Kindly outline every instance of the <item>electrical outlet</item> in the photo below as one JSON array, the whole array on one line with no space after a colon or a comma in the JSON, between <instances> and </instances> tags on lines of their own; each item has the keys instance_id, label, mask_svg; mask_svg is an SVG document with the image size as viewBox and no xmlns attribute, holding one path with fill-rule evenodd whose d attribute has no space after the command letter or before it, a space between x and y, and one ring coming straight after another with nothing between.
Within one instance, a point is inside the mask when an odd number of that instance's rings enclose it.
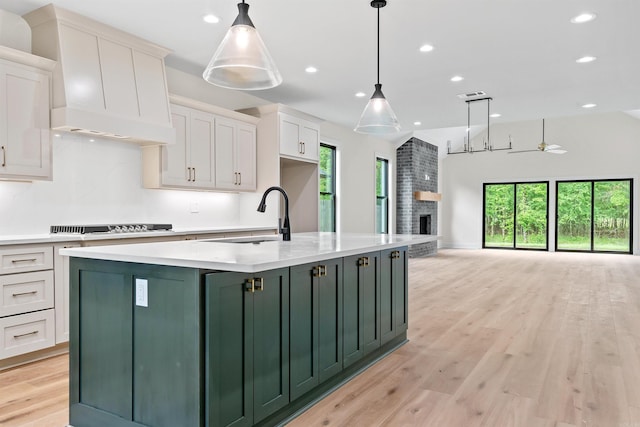
<instances>
[{"instance_id":1,"label":"electrical outlet","mask_svg":"<svg viewBox=\"0 0 640 427\"><path fill-rule=\"evenodd\" d=\"M135 302L136 306L148 307L148 279L141 279L135 278Z\"/></svg>"}]
</instances>

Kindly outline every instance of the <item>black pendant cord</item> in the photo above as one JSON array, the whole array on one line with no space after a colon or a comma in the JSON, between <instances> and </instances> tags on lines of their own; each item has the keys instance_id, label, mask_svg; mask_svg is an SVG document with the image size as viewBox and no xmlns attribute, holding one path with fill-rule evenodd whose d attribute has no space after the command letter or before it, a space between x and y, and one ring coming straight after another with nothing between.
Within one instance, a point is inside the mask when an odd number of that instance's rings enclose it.
<instances>
[{"instance_id":1,"label":"black pendant cord","mask_svg":"<svg viewBox=\"0 0 640 427\"><path fill-rule=\"evenodd\" d=\"M380 73L380 8L377 8L377 84L380 84L380 77L379 79Z\"/></svg>"}]
</instances>

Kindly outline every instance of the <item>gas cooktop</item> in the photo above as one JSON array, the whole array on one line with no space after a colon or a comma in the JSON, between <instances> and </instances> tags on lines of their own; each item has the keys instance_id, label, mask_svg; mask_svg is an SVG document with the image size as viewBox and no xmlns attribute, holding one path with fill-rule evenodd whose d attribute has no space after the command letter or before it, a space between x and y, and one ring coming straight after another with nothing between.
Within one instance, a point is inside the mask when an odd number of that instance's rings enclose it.
<instances>
[{"instance_id":1,"label":"gas cooktop","mask_svg":"<svg viewBox=\"0 0 640 427\"><path fill-rule=\"evenodd\" d=\"M103 233L125 233L140 232L163 231L168 231L172 230L172 224L104 224L102 225L54 225L50 227L50 233L55 234L59 233L78 234Z\"/></svg>"}]
</instances>

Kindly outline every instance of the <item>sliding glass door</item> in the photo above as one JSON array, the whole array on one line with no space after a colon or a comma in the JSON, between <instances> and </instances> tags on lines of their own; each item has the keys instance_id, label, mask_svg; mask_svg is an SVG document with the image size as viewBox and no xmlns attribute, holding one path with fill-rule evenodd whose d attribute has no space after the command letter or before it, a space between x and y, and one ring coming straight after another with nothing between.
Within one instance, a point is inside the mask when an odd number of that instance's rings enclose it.
<instances>
[{"instance_id":1,"label":"sliding glass door","mask_svg":"<svg viewBox=\"0 0 640 427\"><path fill-rule=\"evenodd\" d=\"M548 182L535 182L531 183L516 183L484 184L484 200L483 247L488 248L537 249L546 250L548 246Z\"/></svg>"},{"instance_id":2,"label":"sliding glass door","mask_svg":"<svg viewBox=\"0 0 640 427\"><path fill-rule=\"evenodd\" d=\"M632 203L633 183L631 179L617 180L563 181L557 182L556 201L556 250L567 251L615 252L631 253L632 249Z\"/></svg>"}]
</instances>

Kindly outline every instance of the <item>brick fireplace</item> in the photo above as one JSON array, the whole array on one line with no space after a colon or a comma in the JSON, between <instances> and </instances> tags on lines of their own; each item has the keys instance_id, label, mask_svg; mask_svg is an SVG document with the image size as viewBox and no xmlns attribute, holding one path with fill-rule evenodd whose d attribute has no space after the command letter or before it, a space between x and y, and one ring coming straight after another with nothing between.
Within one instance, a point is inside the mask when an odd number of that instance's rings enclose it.
<instances>
[{"instance_id":1,"label":"brick fireplace","mask_svg":"<svg viewBox=\"0 0 640 427\"><path fill-rule=\"evenodd\" d=\"M400 234L437 234L437 202L415 200L414 191L425 191L438 192L438 147L414 137L397 149L397 194L396 231ZM409 257L422 257L437 254L437 241L424 244L414 245L409 248Z\"/></svg>"}]
</instances>

